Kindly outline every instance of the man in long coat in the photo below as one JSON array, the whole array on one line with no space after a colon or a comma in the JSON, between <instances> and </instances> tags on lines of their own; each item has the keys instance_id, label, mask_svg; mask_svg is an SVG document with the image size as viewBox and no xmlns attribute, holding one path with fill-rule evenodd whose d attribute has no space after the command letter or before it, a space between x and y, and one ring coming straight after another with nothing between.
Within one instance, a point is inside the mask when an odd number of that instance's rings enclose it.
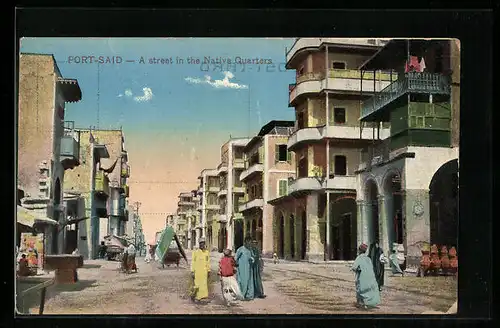
<instances>
[{"instance_id":1,"label":"man in long coat","mask_svg":"<svg viewBox=\"0 0 500 328\"><path fill-rule=\"evenodd\" d=\"M254 263L252 266L252 273L254 280L254 293L256 298L265 298L266 296L264 292L262 280L263 262L257 240L254 239L252 242L252 255L254 258Z\"/></svg>"},{"instance_id":2,"label":"man in long coat","mask_svg":"<svg viewBox=\"0 0 500 328\"><path fill-rule=\"evenodd\" d=\"M240 289L241 294L244 300L250 300L254 299L255 295L255 287L254 276L252 270L255 260L253 256L251 247L252 239L250 236L245 237L244 245L238 248L237 253L236 251L235 259L238 265L237 275L237 279Z\"/></svg>"}]
</instances>

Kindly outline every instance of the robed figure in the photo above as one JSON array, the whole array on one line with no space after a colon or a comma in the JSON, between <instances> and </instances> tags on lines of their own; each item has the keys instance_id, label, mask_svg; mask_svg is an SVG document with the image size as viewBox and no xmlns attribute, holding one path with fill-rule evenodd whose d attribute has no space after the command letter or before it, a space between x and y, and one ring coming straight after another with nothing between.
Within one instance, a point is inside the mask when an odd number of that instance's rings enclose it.
<instances>
[{"instance_id":1,"label":"robed figure","mask_svg":"<svg viewBox=\"0 0 500 328\"><path fill-rule=\"evenodd\" d=\"M252 255L254 259L254 263L251 267L252 269L252 273L254 281L254 294L255 298L265 298L262 280L263 262L260 250L258 246L258 242L254 239L252 242Z\"/></svg>"},{"instance_id":2,"label":"robed figure","mask_svg":"<svg viewBox=\"0 0 500 328\"><path fill-rule=\"evenodd\" d=\"M237 275L236 279L237 279L241 294L244 300L250 300L254 299L255 295L255 286L254 275L252 270L255 260L253 256L251 243L252 241L251 237L246 236L244 243L245 244L238 248L235 257L235 259L238 265Z\"/></svg>"},{"instance_id":3,"label":"robed figure","mask_svg":"<svg viewBox=\"0 0 500 328\"><path fill-rule=\"evenodd\" d=\"M208 301L209 293L208 285L208 281L210 273L210 254L206 248L206 244L204 239L200 237L199 245L199 249L193 251L192 255L191 266L191 273L194 284L195 295L194 293L194 301Z\"/></svg>"},{"instance_id":4,"label":"robed figure","mask_svg":"<svg viewBox=\"0 0 500 328\"><path fill-rule=\"evenodd\" d=\"M376 280L371 259L366 255L367 245L363 244L358 247L359 254L352 265L351 270L355 272L356 299L357 306L367 309L368 308L372 308L376 306L380 303L380 293L378 284Z\"/></svg>"},{"instance_id":5,"label":"robed figure","mask_svg":"<svg viewBox=\"0 0 500 328\"><path fill-rule=\"evenodd\" d=\"M386 260L382 249L377 242L373 242L370 247L368 256L371 260L373 265L373 269L380 291L384 285L385 264Z\"/></svg>"}]
</instances>

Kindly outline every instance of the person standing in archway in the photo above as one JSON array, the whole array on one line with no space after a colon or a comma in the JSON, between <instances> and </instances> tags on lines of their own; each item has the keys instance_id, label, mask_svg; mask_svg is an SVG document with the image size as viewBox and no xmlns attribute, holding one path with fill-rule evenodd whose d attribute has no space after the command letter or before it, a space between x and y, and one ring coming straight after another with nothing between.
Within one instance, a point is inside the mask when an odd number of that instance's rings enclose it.
<instances>
[{"instance_id":1,"label":"person standing in archway","mask_svg":"<svg viewBox=\"0 0 500 328\"><path fill-rule=\"evenodd\" d=\"M378 242L375 242L371 244L368 256L371 259L375 276L377 282L379 287L379 291L381 291L384 284L385 267L385 263L388 263L384 255L383 251Z\"/></svg>"}]
</instances>

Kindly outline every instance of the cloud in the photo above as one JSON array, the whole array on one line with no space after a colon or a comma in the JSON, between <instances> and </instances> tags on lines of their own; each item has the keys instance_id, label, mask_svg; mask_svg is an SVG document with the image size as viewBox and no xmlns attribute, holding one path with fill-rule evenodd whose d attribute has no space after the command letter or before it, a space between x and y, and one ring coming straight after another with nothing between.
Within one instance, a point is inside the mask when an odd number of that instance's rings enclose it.
<instances>
[{"instance_id":1,"label":"cloud","mask_svg":"<svg viewBox=\"0 0 500 328\"><path fill-rule=\"evenodd\" d=\"M120 98L124 96L131 97L133 94L131 90L132 89L127 89L123 92L125 93L123 94L120 93L117 97L119 97Z\"/></svg>"},{"instance_id":2,"label":"cloud","mask_svg":"<svg viewBox=\"0 0 500 328\"><path fill-rule=\"evenodd\" d=\"M143 90L143 95L134 97L134 100L137 102L146 102L150 101L153 97L153 93L151 89L152 88L144 87Z\"/></svg>"},{"instance_id":3,"label":"cloud","mask_svg":"<svg viewBox=\"0 0 500 328\"><path fill-rule=\"evenodd\" d=\"M223 88L238 89L248 89L248 86L246 85L230 82L230 79L234 79L234 73L228 71L223 72L224 76L223 80L213 80L209 75L205 75L204 79L190 77L186 77L184 80L191 84L207 84L215 88L219 89Z\"/></svg>"}]
</instances>

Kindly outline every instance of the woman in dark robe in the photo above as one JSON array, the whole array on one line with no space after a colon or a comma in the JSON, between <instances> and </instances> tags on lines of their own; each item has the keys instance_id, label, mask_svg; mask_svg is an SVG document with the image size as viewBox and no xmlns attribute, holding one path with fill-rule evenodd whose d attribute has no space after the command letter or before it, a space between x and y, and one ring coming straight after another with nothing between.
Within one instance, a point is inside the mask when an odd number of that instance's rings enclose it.
<instances>
[{"instance_id":1,"label":"woman in dark robe","mask_svg":"<svg viewBox=\"0 0 500 328\"><path fill-rule=\"evenodd\" d=\"M372 262L375 275L380 291L384 284L384 273L385 269L384 265L386 261L385 262L385 257L383 251L378 242L375 242L371 244L368 256Z\"/></svg>"},{"instance_id":2,"label":"woman in dark robe","mask_svg":"<svg viewBox=\"0 0 500 328\"><path fill-rule=\"evenodd\" d=\"M263 262L260 250L258 246L258 242L254 239L252 242L252 248L251 250L255 261L252 267L252 272L254 279L254 292L256 298L265 298L266 296L264 292L262 280Z\"/></svg>"}]
</instances>

